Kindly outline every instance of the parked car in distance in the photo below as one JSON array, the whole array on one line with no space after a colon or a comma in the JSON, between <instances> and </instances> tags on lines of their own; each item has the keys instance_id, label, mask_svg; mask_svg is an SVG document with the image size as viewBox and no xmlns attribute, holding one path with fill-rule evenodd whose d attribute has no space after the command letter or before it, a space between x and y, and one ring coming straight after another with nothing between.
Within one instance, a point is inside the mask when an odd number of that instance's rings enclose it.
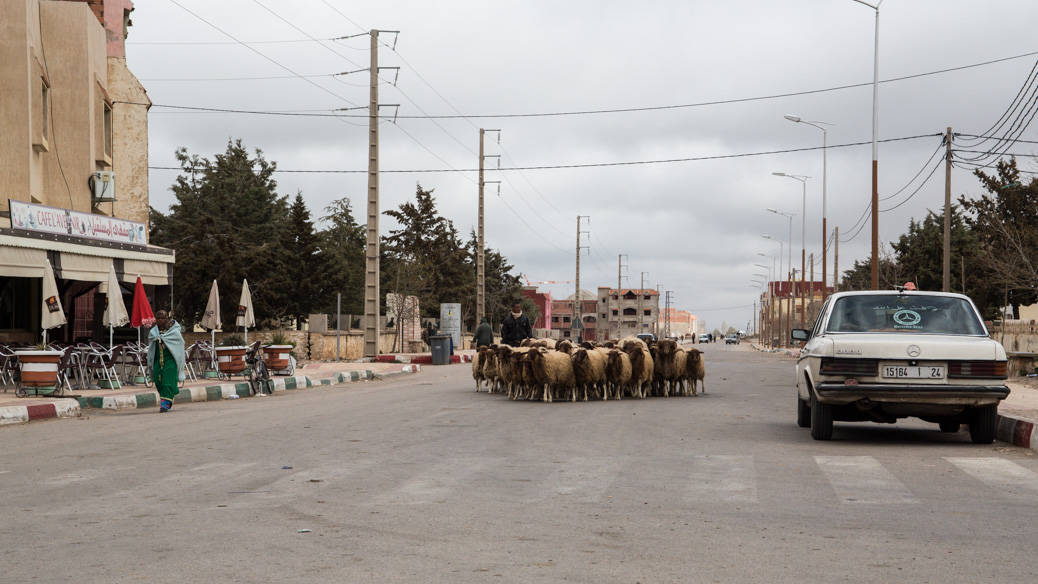
<instances>
[{"instance_id":1,"label":"parked car in distance","mask_svg":"<svg viewBox=\"0 0 1038 584\"><path fill-rule=\"evenodd\" d=\"M709 343L710 341L710 335L708 334L701 334L698 339L700 343Z\"/></svg>"},{"instance_id":2,"label":"parked car in distance","mask_svg":"<svg viewBox=\"0 0 1038 584\"><path fill-rule=\"evenodd\" d=\"M1007 377L1007 355L1001 344L990 338L979 313L968 296L948 293L898 290L844 292L831 295L824 304L812 329L792 329L792 339L806 342L797 361L795 388L798 426L809 427L815 440L831 440L834 420L892 423L901 418L915 417L938 424L942 432L957 432L962 424L967 423L973 443L990 444L995 436L998 403L1010 393L1004 381Z\"/></svg>"},{"instance_id":3,"label":"parked car in distance","mask_svg":"<svg viewBox=\"0 0 1038 584\"><path fill-rule=\"evenodd\" d=\"M726 336L725 340L725 344L739 344L740 340L738 335L734 333L731 333Z\"/></svg>"},{"instance_id":4,"label":"parked car in distance","mask_svg":"<svg viewBox=\"0 0 1038 584\"><path fill-rule=\"evenodd\" d=\"M646 342L647 344L656 341L656 336L651 333L641 333L636 335L636 337Z\"/></svg>"}]
</instances>

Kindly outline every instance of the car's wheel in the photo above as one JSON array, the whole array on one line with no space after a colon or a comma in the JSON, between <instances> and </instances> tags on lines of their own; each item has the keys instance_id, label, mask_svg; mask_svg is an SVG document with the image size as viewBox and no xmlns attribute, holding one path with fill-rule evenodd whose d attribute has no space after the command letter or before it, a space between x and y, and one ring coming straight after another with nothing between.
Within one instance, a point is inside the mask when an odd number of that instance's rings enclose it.
<instances>
[{"instance_id":1,"label":"car's wheel","mask_svg":"<svg viewBox=\"0 0 1038 584\"><path fill-rule=\"evenodd\" d=\"M830 440L833 432L833 409L831 405L819 403L816 398L812 397L810 411L810 425L812 438L816 440Z\"/></svg>"},{"instance_id":2,"label":"car's wheel","mask_svg":"<svg viewBox=\"0 0 1038 584\"><path fill-rule=\"evenodd\" d=\"M807 428L811 426L811 409L809 403L798 396L796 396L797 408L797 415L796 419L798 427L803 428Z\"/></svg>"},{"instance_id":3,"label":"car's wheel","mask_svg":"<svg viewBox=\"0 0 1038 584\"><path fill-rule=\"evenodd\" d=\"M974 407L973 416L969 424L970 437L972 442L978 444L989 444L993 442L995 438L997 423L997 405Z\"/></svg>"},{"instance_id":4,"label":"car's wheel","mask_svg":"<svg viewBox=\"0 0 1038 584\"><path fill-rule=\"evenodd\" d=\"M960 427L960 423L957 421L946 420L939 422L940 431L946 433L955 433L959 431Z\"/></svg>"}]
</instances>

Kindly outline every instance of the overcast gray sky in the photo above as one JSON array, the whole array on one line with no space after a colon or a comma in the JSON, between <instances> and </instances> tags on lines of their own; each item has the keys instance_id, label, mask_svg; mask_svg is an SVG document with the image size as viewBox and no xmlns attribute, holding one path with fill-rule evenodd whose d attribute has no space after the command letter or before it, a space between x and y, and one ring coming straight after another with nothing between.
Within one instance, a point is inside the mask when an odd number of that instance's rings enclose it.
<instances>
[{"instance_id":1,"label":"overcast gray sky","mask_svg":"<svg viewBox=\"0 0 1038 584\"><path fill-rule=\"evenodd\" d=\"M401 119L381 124L381 169L475 169L479 127L502 129L500 145L489 139L487 154L502 154L501 167L579 164L704 157L821 146L821 131L783 119L783 113L828 122L830 146L871 140L872 86L773 99L642 112L485 119L478 115L555 112L685 104L763 96L872 82L874 11L852 0L610 1L445 2L306 0L176 0L137 0L127 52L127 60L155 104L260 110L320 112L367 103L367 73L332 78L330 74L368 66L368 37L344 41L313 42L376 28L402 31L395 49L381 47L380 64L401 67L398 85L382 84L380 102L401 104L399 115L466 114L462 119ZM637 287L645 270L648 286L674 291L675 306L695 312L713 328L723 321L745 328L757 293L749 284L760 252L777 256L779 246L760 237L763 233L787 240L788 220L765 211L768 206L797 213L793 230L794 266L799 266L802 197L800 183L770 173L807 174L807 250L820 255L822 151L817 151L630 166L488 172L486 180L502 180L501 195L488 186L486 221L488 246L502 251L529 280L573 280L576 215L590 215L590 254L582 258L582 288L617 284L617 254L629 255L629 283ZM1038 51L1033 31L1038 1L885 0L880 19L880 79L900 77ZM173 152L179 145L205 157L224 150L228 138L240 138L285 170L366 170L366 120L185 112L153 107L150 117L150 164L176 167ZM879 139L943 133L944 129L977 134L989 128L1010 104L1035 64L1034 56L879 85ZM434 189L441 212L467 234L476 222L476 172L383 173L381 207L388 210L413 196L416 183ZM871 147L865 145L828 150L828 221L846 240L870 200ZM279 173L276 177L283 195L301 190L316 217L331 200L348 195L361 222L365 206L366 174ZM920 170L942 141L938 136L879 144L880 197L894 194ZM944 165L910 200L880 216L881 242L897 238L909 221L943 205ZM151 205L168 209L175 171L150 171ZM869 225L856 238L840 243L840 268L868 255ZM978 182L965 170L953 170L953 193L979 194ZM934 158L916 183L880 206L886 209L904 201L940 159ZM309 77L303 80L221 33L202 18L292 71ZM573 294L572 285L548 287L557 298ZM1011 151L1032 154L1035 145L1020 144ZM382 233L393 225L383 216ZM1021 138L1036 139L1030 127Z\"/></svg>"}]
</instances>

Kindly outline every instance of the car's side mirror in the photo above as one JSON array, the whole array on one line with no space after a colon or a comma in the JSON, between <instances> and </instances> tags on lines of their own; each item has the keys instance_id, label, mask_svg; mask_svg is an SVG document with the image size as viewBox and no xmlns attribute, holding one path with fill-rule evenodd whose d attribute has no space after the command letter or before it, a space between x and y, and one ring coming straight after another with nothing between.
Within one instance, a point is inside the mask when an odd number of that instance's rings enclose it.
<instances>
[{"instance_id":1,"label":"car's side mirror","mask_svg":"<svg viewBox=\"0 0 1038 584\"><path fill-rule=\"evenodd\" d=\"M803 329L795 328L791 330L791 339L798 341L807 341L810 336L810 331L807 329Z\"/></svg>"}]
</instances>

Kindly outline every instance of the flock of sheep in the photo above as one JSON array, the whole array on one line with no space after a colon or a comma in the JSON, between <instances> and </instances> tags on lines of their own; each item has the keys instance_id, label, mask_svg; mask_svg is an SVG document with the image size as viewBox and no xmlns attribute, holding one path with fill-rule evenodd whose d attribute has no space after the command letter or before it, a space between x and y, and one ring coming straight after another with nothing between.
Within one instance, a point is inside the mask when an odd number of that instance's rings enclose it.
<instances>
[{"instance_id":1,"label":"flock of sheep","mask_svg":"<svg viewBox=\"0 0 1038 584\"><path fill-rule=\"evenodd\" d=\"M625 397L644 398L648 396L696 395L698 380L705 394L705 368L701 352L697 349L682 349L675 340L667 339L649 343L631 335L616 342L597 344L585 342L578 346L567 340L527 339L518 347L495 345L480 347L472 363L477 393L485 384L489 393L506 393L510 399L542 400L547 403L557 399L618 399Z\"/></svg>"}]
</instances>

